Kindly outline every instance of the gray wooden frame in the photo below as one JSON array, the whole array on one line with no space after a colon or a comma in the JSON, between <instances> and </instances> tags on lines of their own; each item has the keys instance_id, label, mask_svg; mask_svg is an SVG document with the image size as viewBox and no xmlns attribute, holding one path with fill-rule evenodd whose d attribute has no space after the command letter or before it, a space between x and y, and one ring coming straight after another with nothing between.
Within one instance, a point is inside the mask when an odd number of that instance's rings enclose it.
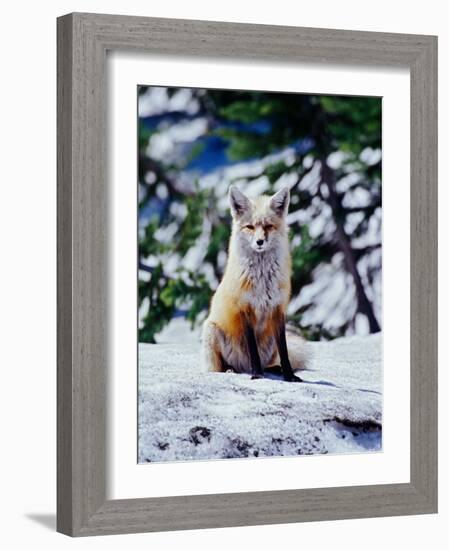
<instances>
[{"instance_id":1,"label":"gray wooden frame","mask_svg":"<svg viewBox=\"0 0 449 550\"><path fill-rule=\"evenodd\" d=\"M224 23L75 13L58 18L58 442L57 531L74 536L219 527L428 513L437 512L437 37L430 36ZM411 452L411 483L379 485L119 500L106 500L106 388L107 365L107 243L108 239L106 157L106 54L107 50L132 50L151 53L211 57L408 67L411 72Z\"/></svg>"}]
</instances>

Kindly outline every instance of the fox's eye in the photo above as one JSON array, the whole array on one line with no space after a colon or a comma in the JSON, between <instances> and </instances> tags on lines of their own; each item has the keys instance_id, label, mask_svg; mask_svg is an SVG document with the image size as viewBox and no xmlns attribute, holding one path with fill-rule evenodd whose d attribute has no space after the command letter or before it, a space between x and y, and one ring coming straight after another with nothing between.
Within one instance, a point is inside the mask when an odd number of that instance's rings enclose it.
<instances>
[{"instance_id":1,"label":"fox's eye","mask_svg":"<svg viewBox=\"0 0 449 550\"><path fill-rule=\"evenodd\" d=\"M246 225L245 228L250 230L254 230L254 226L250 224L248 225Z\"/></svg>"},{"instance_id":2,"label":"fox's eye","mask_svg":"<svg viewBox=\"0 0 449 550\"><path fill-rule=\"evenodd\" d=\"M264 228L265 230L269 230L273 229L273 225L269 224L265 225Z\"/></svg>"}]
</instances>

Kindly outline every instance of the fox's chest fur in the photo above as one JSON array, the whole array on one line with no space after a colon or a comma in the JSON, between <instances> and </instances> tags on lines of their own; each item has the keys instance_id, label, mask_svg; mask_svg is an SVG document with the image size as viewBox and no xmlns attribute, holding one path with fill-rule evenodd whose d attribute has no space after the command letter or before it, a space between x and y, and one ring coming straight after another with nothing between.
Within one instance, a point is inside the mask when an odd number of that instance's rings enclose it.
<instances>
[{"instance_id":1,"label":"fox's chest fur","mask_svg":"<svg viewBox=\"0 0 449 550\"><path fill-rule=\"evenodd\" d=\"M255 254L246 258L241 259L240 274L238 278L238 288L236 288L236 297L243 307L252 307L256 320L260 322L265 320L272 310L286 303L289 297L289 265L288 258L283 258L278 251L269 251L263 254Z\"/></svg>"}]
</instances>

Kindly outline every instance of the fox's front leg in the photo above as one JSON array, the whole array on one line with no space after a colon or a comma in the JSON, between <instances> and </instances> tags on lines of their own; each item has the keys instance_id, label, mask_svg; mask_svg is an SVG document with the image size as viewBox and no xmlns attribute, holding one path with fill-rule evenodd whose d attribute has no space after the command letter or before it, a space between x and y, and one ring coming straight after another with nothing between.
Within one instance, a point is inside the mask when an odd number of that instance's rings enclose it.
<instances>
[{"instance_id":1,"label":"fox's front leg","mask_svg":"<svg viewBox=\"0 0 449 550\"><path fill-rule=\"evenodd\" d=\"M263 378L263 371L259 354L255 334L253 328L249 319L245 318L243 319L244 326L244 332L248 351L250 358L252 379L260 378Z\"/></svg>"},{"instance_id":2,"label":"fox's front leg","mask_svg":"<svg viewBox=\"0 0 449 550\"><path fill-rule=\"evenodd\" d=\"M285 381L296 382L302 382L303 380L299 377L295 375L292 369L288 355L288 351L287 346L285 330L285 317L283 311L277 310L273 317L275 324L276 341L283 375Z\"/></svg>"}]
</instances>

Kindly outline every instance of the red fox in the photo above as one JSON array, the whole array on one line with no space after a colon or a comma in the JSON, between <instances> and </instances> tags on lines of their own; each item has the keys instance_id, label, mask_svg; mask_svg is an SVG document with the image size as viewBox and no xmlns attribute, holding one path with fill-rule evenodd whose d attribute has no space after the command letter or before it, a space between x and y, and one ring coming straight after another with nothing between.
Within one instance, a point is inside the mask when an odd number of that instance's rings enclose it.
<instances>
[{"instance_id":1,"label":"red fox","mask_svg":"<svg viewBox=\"0 0 449 550\"><path fill-rule=\"evenodd\" d=\"M249 373L254 378L263 378L264 369L280 365L285 381L302 382L292 371L306 368L306 353L304 340L297 336L289 337L288 347L285 326L285 313L290 297L291 285L290 281L291 265L286 217L289 203L289 188L283 188L271 197L263 195L252 201L234 186L229 189L230 208L233 220L227 264L224 275L212 299L209 316L204 323L202 341L202 360L208 370L218 372L233 371L237 373Z\"/></svg>"}]
</instances>

